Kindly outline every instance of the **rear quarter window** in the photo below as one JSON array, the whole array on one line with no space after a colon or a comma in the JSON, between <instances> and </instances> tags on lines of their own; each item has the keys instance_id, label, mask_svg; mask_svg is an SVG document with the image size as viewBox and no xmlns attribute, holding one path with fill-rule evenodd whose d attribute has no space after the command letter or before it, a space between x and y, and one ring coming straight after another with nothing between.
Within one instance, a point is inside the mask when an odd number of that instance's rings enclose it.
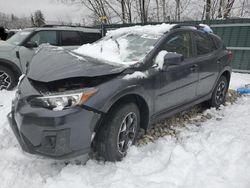
<instances>
[{"instance_id":1,"label":"rear quarter window","mask_svg":"<svg viewBox=\"0 0 250 188\"><path fill-rule=\"evenodd\" d=\"M212 35L212 38L214 42L216 49L225 48L225 44L223 42L220 38L221 37L215 36L217 35Z\"/></svg>"}]
</instances>

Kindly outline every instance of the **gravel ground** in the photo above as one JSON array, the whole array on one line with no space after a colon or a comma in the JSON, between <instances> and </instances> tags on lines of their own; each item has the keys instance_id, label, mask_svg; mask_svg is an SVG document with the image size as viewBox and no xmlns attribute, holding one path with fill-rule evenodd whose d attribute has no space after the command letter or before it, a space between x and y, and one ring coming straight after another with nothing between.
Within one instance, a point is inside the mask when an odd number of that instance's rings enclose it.
<instances>
[{"instance_id":1,"label":"gravel ground","mask_svg":"<svg viewBox=\"0 0 250 188\"><path fill-rule=\"evenodd\" d=\"M138 136L138 138L136 144L138 146L144 145L150 142L153 142L161 137L163 137L167 135L173 136L178 138L179 131L177 130L181 127L186 127L190 124L193 124L197 126L200 126L202 122L204 122L214 117L209 113L204 113L207 108L204 104L199 104L186 111L176 114L176 115L161 121L155 124L149 129L145 131L144 129L140 129ZM230 105L234 103L241 95L234 90L229 90L228 94L227 94L225 106ZM217 121L221 121L221 117L217 117L216 119Z\"/></svg>"}]
</instances>

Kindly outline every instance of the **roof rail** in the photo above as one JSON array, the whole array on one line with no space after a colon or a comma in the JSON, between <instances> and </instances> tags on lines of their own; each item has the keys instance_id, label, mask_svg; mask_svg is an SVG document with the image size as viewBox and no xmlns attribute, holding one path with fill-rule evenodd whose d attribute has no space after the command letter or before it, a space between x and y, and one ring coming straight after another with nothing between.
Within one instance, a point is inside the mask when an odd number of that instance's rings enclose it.
<instances>
[{"instance_id":1,"label":"roof rail","mask_svg":"<svg viewBox=\"0 0 250 188\"><path fill-rule=\"evenodd\" d=\"M205 24L193 25L195 24L188 24L184 23L186 24L178 24L172 27L171 30L177 29L183 27L195 27L196 29L206 33L213 33L213 30L210 28L211 27Z\"/></svg>"},{"instance_id":2,"label":"roof rail","mask_svg":"<svg viewBox=\"0 0 250 188\"><path fill-rule=\"evenodd\" d=\"M94 28L92 27L77 25L66 25L52 24L46 24L44 25L40 26L46 28L61 27L73 27L88 28Z\"/></svg>"},{"instance_id":3,"label":"roof rail","mask_svg":"<svg viewBox=\"0 0 250 188\"><path fill-rule=\"evenodd\" d=\"M68 25L64 25L50 24L46 24L41 26L42 27L49 27L47 28L52 27L77 27L79 26Z\"/></svg>"},{"instance_id":4,"label":"roof rail","mask_svg":"<svg viewBox=\"0 0 250 188\"><path fill-rule=\"evenodd\" d=\"M179 23L181 24L177 24L170 29L172 30L177 29L183 27L194 27L198 29L202 27L201 26L193 24L183 23Z\"/></svg>"}]
</instances>

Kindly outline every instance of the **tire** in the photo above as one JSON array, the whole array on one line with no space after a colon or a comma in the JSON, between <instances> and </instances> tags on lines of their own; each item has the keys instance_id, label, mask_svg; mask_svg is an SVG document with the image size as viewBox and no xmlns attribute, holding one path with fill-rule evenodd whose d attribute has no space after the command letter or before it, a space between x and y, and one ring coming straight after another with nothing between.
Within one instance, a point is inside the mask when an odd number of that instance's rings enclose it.
<instances>
[{"instance_id":1,"label":"tire","mask_svg":"<svg viewBox=\"0 0 250 188\"><path fill-rule=\"evenodd\" d=\"M6 89L7 90L11 90L16 86L17 80L14 74L10 69L3 66L0 66L0 90Z\"/></svg>"},{"instance_id":2,"label":"tire","mask_svg":"<svg viewBox=\"0 0 250 188\"><path fill-rule=\"evenodd\" d=\"M216 85L213 91L212 96L210 100L209 102L208 100L208 104L210 107L214 107L218 108L221 105L225 103L227 91L228 91L229 83L226 77L225 76L221 76Z\"/></svg>"},{"instance_id":3,"label":"tire","mask_svg":"<svg viewBox=\"0 0 250 188\"><path fill-rule=\"evenodd\" d=\"M107 115L100 128L97 133L96 144L96 148L99 159L106 161L121 161L127 153L128 149L131 145L135 143L139 128L140 128L140 114L137 105L133 103L123 103L111 109L111 110ZM132 120L132 124L129 123L130 120Z\"/></svg>"}]
</instances>

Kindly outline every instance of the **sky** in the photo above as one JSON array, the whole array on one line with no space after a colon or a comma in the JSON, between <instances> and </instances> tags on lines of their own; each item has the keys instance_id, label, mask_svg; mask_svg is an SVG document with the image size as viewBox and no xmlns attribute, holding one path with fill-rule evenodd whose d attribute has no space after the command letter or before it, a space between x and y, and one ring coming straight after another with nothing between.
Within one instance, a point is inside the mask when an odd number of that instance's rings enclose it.
<instances>
[{"instance_id":1,"label":"sky","mask_svg":"<svg viewBox=\"0 0 250 188\"><path fill-rule=\"evenodd\" d=\"M88 11L84 10L80 7L78 6L68 5L61 3L57 2L60 0L0 0L0 12L10 14L14 13L13 14L19 17L25 16L28 17L37 10L41 10L44 14L47 21L58 21L62 22L62 21L66 22L81 23L84 18L87 19L87 17Z\"/></svg>"}]
</instances>

